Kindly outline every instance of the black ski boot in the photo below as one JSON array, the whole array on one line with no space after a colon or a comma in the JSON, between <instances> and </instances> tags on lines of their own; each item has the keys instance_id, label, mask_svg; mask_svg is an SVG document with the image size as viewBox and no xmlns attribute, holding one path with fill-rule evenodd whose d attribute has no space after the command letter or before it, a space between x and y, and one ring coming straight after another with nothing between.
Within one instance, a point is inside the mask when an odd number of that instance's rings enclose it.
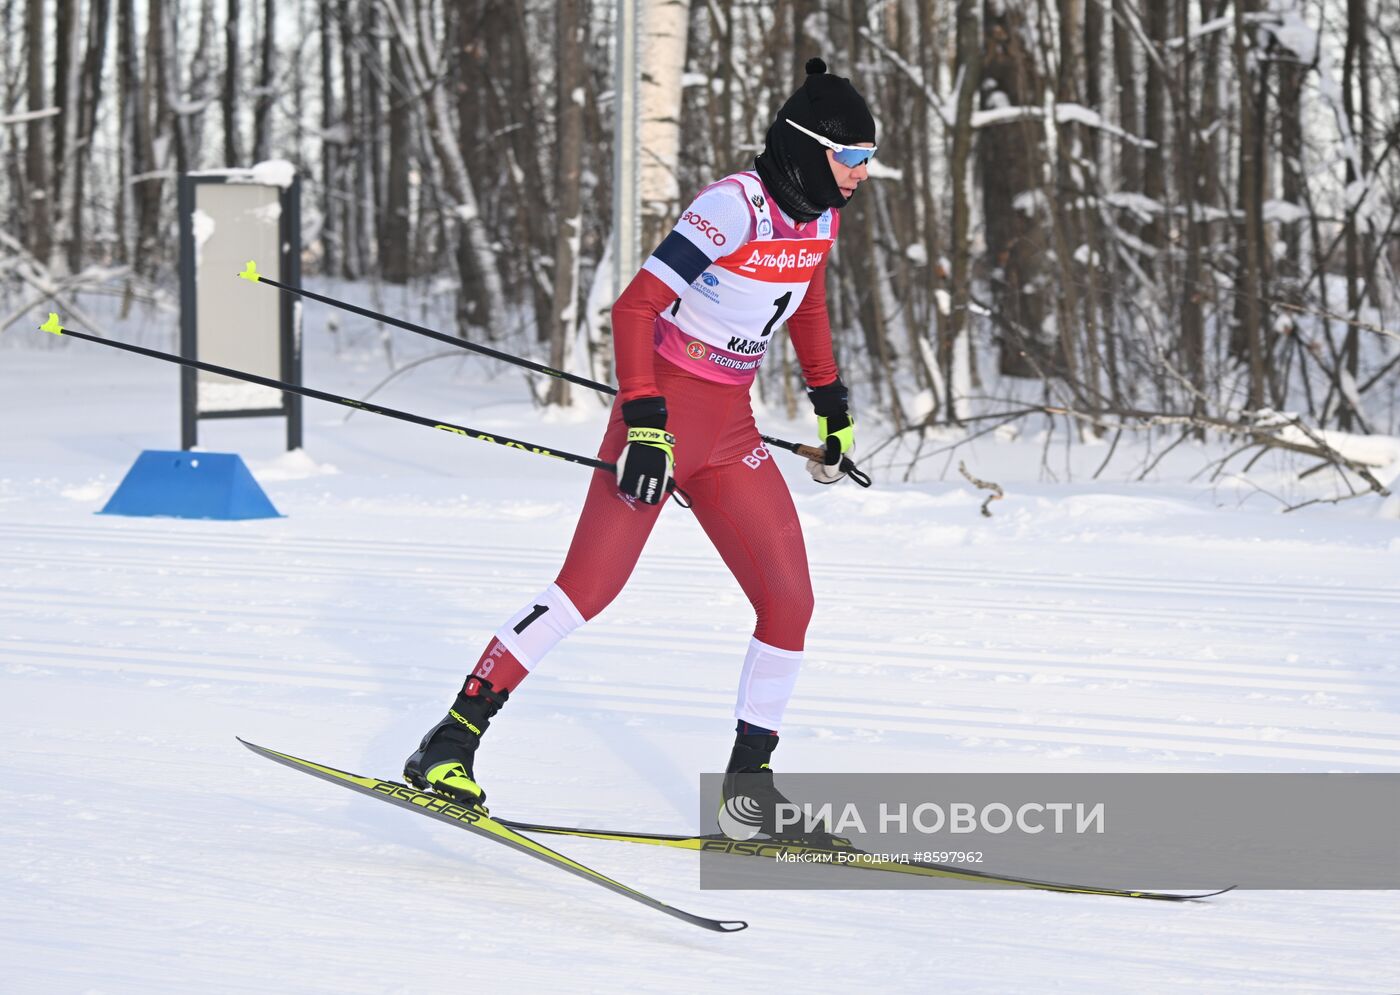
<instances>
[{"instance_id":1,"label":"black ski boot","mask_svg":"<svg viewBox=\"0 0 1400 995\"><path fill-rule=\"evenodd\" d=\"M769 762L780 738L775 734L739 734L736 738L722 786L721 830L733 838L739 838L748 831L747 839L761 832L771 838L780 836L777 828L778 804L792 804L775 787ZM784 837L801 836L802 826L798 824L786 826L782 833Z\"/></svg>"},{"instance_id":2,"label":"black ski boot","mask_svg":"<svg viewBox=\"0 0 1400 995\"><path fill-rule=\"evenodd\" d=\"M484 808L485 792L476 781L473 769L474 755L491 719L508 699L509 691L495 691L489 681L471 676L446 717L425 734L418 750L405 761L404 776L407 783L417 789L435 791L463 804Z\"/></svg>"}]
</instances>

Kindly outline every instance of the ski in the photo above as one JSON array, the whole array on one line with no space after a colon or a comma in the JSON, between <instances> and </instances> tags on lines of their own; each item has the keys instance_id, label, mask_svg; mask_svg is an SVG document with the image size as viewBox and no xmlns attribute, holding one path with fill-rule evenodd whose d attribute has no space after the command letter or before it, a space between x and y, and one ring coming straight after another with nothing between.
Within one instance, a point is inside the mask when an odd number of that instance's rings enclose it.
<instances>
[{"instance_id":1,"label":"ski","mask_svg":"<svg viewBox=\"0 0 1400 995\"><path fill-rule=\"evenodd\" d=\"M501 820L502 825L521 833L575 837L667 847L692 851L774 859L780 856L797 857L825 854L831 856L830 866L896 873L923 877L962 880L1056 892L1174 902L1200 900L1232 891L1235 885L1208 892L1184 894L1053 882L1012 875L1003 875L911 859L907 862L876 859L858 859L870 856L839 837L828 837L832 845L817 845L797 840L767 840L735 841L723 835L682 835L598 830Z\"/></svg>"},{"instance_id":2,"label":"ski","mask_svg":"<svg viewBox=\"0 0 1400 995\"><path fill-rule=\"evenodd\" d=\"M747 922L710 919L684 911L625 885L597 871L522 835L517 831L490 816L482 808L459 805L442 796L418 790L400 783L352 774L338 769L260 746L239 738L239 742L256 754L293 769L343 786L358 793L433 817L529 855L646 906L696 926L718 932L734 932L747 928Z\"/></svg>"}]
</instances>

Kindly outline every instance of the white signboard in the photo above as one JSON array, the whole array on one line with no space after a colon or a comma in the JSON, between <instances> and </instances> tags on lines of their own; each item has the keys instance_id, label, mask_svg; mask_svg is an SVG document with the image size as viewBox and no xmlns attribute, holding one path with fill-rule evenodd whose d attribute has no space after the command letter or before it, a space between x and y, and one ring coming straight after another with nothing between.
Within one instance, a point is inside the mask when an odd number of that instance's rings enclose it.
<instances>
[{"instance_id":1,"label":"white signboard","mask_svg":"<svg viewBox=\"0 0 1400 995\"><path fill-rule=\"evenodd\" d=\"M299 334L296 326L299 311L291 297L270 287L237 278L250 260L263 275L295 287L300 282L299 187L291 164L276 162L245 169L198 172L182 177L180 186L182 354L191 359L271 379L300 384ZM288 448L300 447L300 398L278 390L214 373L186 369L182 386L182 445L191 449L196 443L199 419L285 415L288 419Z\"/></svg>"}]
</instances>

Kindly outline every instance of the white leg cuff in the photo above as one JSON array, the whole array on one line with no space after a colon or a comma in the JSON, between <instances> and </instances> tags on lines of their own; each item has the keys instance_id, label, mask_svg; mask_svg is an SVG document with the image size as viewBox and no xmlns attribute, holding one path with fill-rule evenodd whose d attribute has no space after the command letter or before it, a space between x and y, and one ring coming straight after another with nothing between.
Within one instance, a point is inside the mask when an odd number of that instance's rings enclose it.
<instances>
[{"instance_id":1,"label":"white leg cuff","mask_svg":"<svg viewBox=\"0 0 1400 995\"><path fill-rule=\"evenodd\" d=\"M754 638L750 642L740 680L735 711L735 718L776 732L780 728L784 712L795 685L803 657L802 651L789 651L770 646Z\"/></svg>"},{"instance_id":2,"label":"white leg cuff","mask_svg":"<svg viewBox=\"0 0 1400 995\"><path fill-rule=\"evenodd\" d=\"M555 584L551 584L538 596L526 604L495 632L495 636L504 645L526 670L533 670L536 664L561 640L584 623L584 619L562 590Z\"/></svg>"}]
</instances>

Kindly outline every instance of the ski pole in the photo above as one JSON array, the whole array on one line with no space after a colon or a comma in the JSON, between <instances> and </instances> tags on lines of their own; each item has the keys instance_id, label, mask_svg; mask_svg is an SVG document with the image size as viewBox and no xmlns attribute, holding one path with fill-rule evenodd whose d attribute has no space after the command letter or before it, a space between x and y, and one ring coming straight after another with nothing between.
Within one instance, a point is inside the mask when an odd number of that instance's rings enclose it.
<instances>
[{"instance_id":1,"label":"ski pole","mask_svg":"<svg viewBox=\"0 0 1400 995\"><path fill-rule=\"evenodd\" d=\"M794 443L766 436L761 436L765 443L785 449L805 458L821 462L825 461L825 453L822 449L809 445ZM849 457L842 455L840 463L841 470L861 487L868 488L873 484L871 478L857 467Z\"/></svg>"},{"instance_id":2,"label":"ski pole","mask_svg":"<svg viewBox=\"0 0 1400 995\"><path fill-rule=\"evenodd\" d=\"M121 350L244 381L421 425L474 439L615 473L616 465L585 456L554 450L472 428L439 421L410 413L317 390L152 349L108 339L66 328L60 325L57 314L51 312L47 321L39 330L96 343Z\"/></svg>"},{"instance_id":3,"label":"ski pole","mask_svg":"<svg viewBox=\"0 0 1400 995\"><path fill-rule=\"evenodd\" d=\"M464 349L487 356L612 396L618 394L618 389L610 385L554 368L398 318L282 282L258 272L254 261L250 260L239 277L254 283L263 283L289 294L318 302ZM823 461L826 453L820 448L762 435L761 439L766 443L789 451L808 459ZM849 457L842 456L841 469L861 486L871 487L871 478L860 470Z\"/></svg>"},{"instance_id":4,"label":"ski pole","mask_svg":"<svg viewBox=\"0 0 1400 995\"><path fill-rule=\"evenodd\" d=\"M258 272L254 261L250 260L238 277L254 283L263 283L292 295L312 300L377 321L392 325L454 346L478 353L589 388L613 395L617 393L616 389L595 381L549 367L539 363L431 329L424 326L281 282Z\"/></svg>"}]
</instances>

